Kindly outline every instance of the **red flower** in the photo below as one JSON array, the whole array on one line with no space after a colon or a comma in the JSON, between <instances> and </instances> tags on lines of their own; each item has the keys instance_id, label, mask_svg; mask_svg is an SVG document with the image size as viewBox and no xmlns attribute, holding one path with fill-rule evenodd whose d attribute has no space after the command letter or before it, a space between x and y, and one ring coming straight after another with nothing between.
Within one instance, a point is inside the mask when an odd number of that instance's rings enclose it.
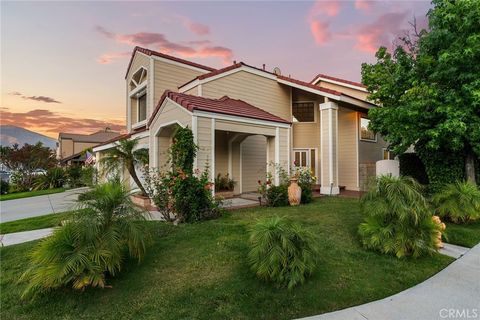
<instances>
[{"instance_id":1,"label":"red flower","mask_svg":"<svg viewBox=\"0 0 480 320\"><path fill-rule=\"evenodd\" d=\"M266 182L267 185L270 185L271 183L270 179L269 181L268 179Z\"/></svg>"},{"instance_id":2,"label":"red flower","mask_svg":"<svg viewBox=\"0 0 480 320\"><path fill-rule=\"evenodd\" d=\"M258 180L258 184L261 185L262 184L261 181L262 180Z\"/></svg>"}]
</instances>

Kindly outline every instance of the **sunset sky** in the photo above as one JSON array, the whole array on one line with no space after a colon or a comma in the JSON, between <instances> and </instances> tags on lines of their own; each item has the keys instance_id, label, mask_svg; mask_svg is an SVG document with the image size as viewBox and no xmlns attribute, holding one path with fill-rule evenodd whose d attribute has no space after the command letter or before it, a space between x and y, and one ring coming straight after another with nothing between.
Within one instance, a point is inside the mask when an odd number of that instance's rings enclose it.
<instances>
[{"instance_id":1,"label":"sunset sky","mask_svg":"<svg viewBox=\"0 0 480 320\"><path fill-rule=\"evenodd\" d=\"M91 133L107 126L117 130L123 129L125 114L125 88L124 77L131 51L135 44L218 68L231 64L234 59L259 67L264 63L269 71L278 65L283 73L309 82L319 72L356 81L360 81L360 66L362 62L373 62L376 49L381 45L391 47L392 41L409 28L408 22L415 16L420 26L426 27L425 14L431 6L429 1L356 1L239 2L225 1L207 2L203 1L187 2L1 2L1 98L0 111L1 123L20 126L56 138L59 132Z\"/></svg>"}]
</instances>

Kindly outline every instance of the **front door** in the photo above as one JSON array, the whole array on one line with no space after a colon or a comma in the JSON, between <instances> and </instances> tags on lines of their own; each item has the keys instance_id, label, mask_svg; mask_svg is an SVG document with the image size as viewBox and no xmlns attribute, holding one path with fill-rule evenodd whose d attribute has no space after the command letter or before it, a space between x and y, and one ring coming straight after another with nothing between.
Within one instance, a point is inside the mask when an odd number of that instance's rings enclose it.
<instances>
[{"instance_id":1,"label":"front door","mask_svg":"<svg viewBox=\"0 0 480 320\"><path fill-rule=\"evenodd\" d=\"M310 168L314 176L318 177L316 169L317 167L317 160L316 149L311 148L309 149L295 149L293 150L294 154L294 165L298 167Z\"/></svg>"}]
</instances>

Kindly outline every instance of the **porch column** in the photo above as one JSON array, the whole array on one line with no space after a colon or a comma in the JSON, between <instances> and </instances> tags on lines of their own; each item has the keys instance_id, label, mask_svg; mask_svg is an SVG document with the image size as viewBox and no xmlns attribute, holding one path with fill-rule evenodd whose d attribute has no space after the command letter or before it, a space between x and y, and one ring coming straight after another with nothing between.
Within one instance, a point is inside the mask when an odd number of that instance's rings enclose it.
<instances>
[{"instance_id":1,"label":"porch column","mask_svg":"<svg viewBox=\"0 0 480 320\"><path fill-rule=\"evenodd\" d=\"M337 103L330 101L326 98L326 102L321 104L320 105L320 117L321 125L320 134L321 148L320 152L321 164L321 177L320 182L321 186L320 190L321 194L330 195L339 195L338 176L338 107Z\"/></svg>"},{"instance_id":2,"label":"porch column","mask_svg":"<svg viewBox=\"0 0 480 320\"><path fill-rule=\"evenodd\" d=\"M215 181L215 118L212 118L211 121L211 163L210 167L211 171L211 182L214 183ZM213 186L212 191L212 195L215 196L215 189Z\"/></svg>"}]
</instances>

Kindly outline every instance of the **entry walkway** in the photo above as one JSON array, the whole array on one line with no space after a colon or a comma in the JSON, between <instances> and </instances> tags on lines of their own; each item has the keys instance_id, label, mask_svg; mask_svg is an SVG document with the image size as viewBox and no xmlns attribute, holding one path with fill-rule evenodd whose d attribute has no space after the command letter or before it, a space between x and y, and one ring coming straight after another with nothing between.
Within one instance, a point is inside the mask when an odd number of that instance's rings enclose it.
<instances>
[{"instance_id":1,"label":"entry walkway","mask_svg":"<svg viewBox=\"0 0 480 320\"><path fill-rule=\"evenodd\" d=\"M306 318L304 320L397 320L427 320L450 319L475 319L480 317L480 244L478 244L446 268L427 280L411 288L384 299L334 312Z\"/></svg>"}]
</instances>

